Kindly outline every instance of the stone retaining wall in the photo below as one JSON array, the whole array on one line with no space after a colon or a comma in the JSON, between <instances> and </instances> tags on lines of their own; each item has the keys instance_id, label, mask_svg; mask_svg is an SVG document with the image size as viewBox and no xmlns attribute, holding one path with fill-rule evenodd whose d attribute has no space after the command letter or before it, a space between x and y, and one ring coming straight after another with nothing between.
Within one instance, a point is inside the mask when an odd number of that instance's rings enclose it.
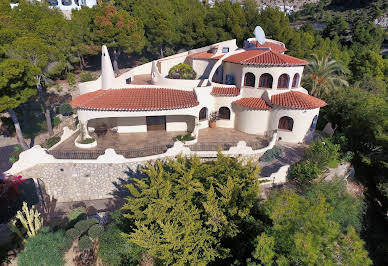
<instances>
[{"instance_id":1,"label":"stone retaining wall","mask_svg":"<svg viewBox=\"0 0 388 266\"><path fill-rule=\"evenodd\" d=\"M107 149L104 154L100 156L95 160L76 160L56 159L47 153L46 149L36 146L20 154L20 158L7 173L12 174L19 174L26 178L30 178L39 179L44 185L44 189L47 195L53 200L60 202L66 202L92 200L112 198L116 195L122 198L128 191L122 187L129 179L129 177L140 176L138 168L144 166L147 162L151 162L161 159L174 158L178 155L189 156L196 155L205 160L213 159L217 156L217 152L213 151L193 152L181 142L175 142L173 147L169 149L163 154L144 157L127 159L120 155L116 154L113 149ZM267 150L272 148L275 144L277 134L275 133L269 145L263 149L257 150L252 150L245 142L241 141L235 146L223 152L226 156L239 157L244 163L250 160L257 161L260 156Z\"/></svg>"}]
</instances>

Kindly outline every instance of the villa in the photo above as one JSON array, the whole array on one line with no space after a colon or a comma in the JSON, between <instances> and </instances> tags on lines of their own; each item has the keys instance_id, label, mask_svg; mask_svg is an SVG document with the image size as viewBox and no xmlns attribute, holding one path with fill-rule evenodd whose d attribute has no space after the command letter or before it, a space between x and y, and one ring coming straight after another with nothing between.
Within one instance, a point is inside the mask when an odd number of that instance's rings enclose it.
<instances>
[{"instance_id":1,"label":"villa","mask_svg":"<svg viewBox=\"0 0 388 266\"><path fill-rule=\"evenodd\" d=\"M147 132L152 131L186 131L200 138L200 130L209 127L209 119L216 118L216 127L234 129L245 133L271 137L276 130L278 140L293 143L300 143L310 139L314 131L320 108L326 105L324 101L309 95L300 83L304 68L309 62L284 54L287 50L283 43L268 38L262 46L252 38L245 41L244 48L239 48L236 44L236 40L229 40L146 63L116 77L114 73L107 48L102 46L102 74L97 80L79 84L80 94L70 104L78 109L78 118L83 129L87 134L98 128L104 127L119 133ZM168 78L169 69L180 63L185 63L191 66L197 74L197 78L192 80L174 79Z\"/></svg>"}]
</instances>

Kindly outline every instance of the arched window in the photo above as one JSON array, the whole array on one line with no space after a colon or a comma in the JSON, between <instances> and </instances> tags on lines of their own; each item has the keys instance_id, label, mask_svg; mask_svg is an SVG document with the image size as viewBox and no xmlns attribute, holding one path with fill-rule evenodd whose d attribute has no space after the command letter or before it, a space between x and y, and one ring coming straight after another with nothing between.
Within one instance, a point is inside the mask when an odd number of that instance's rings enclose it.
<instances>
[{"instance_id":1,"label":"arched window","mask_svg":"<svg viewBox=\"0 0 388 266\"><path fill-rule=\"evenodd\" d=\"M273 80L273 79L272 75L271 75L267 73L263 74L260 77L259 83L259 87L264 88L272 88Z\"/></svg>"},{"instance_id":2,"label":"arched window","mask_svg":"<svg viewBox=\"0 0 388 266\"><path fill-rule=\"evenodd\" d=\"M219 118L222 119L230 120L230 109L227 107L221 107L219 110Z\"/></svg>"},{"instance_id":3,"label":"arched window","mask_svg":"<svg viewBox=\"0 0 388 266\"><path fill-rule=\"evenodd\" d=\"M319 115L315 115L315 117L314 117L310 127L310 129L315 129L317 124L318 116Z\"/></svg>"},{"instance_id":4,"label":"arched window","mask_svg":"<svg viewBox=\"0 0 388 266\"><path fill-rule=\"evenodd\" d=\"M199 120L203 120L207 119L207 117L208 109L205 107L204 107L200 110L199 115Z\"/></svg>"},{"instance_id":5,"label":"arched window","mask_svg":"<svg viewBox=\"0 0 388 266\"><path fill-rule=\"evenodd\" d=\"M293 124L294 122L292 118L287 116L284 116L279 119L278 129L286 130L291 131L292 131L293 128Z\"/></svg>"},{"instance_id":6,"label":"arched window","mask_svg":"<svg viewBox=\"0 0 388 266\"><path fill-rule=\"evenodd\" d=\"M244 85L245 86L254 87L255 85L255 75L253 73L249 72L245 74Z\"/></svg>"},{"instance_id":7,"label":"arched window","mask_svg":"<svg viewBox=\"0 0 388 266\"><path fill-rule=\"evenodd\" d=\"M289 76L287 74L283 74L279 77L278 82L278 88L283 89L287 89L289 84Z\"/></svg>"},{"instance_id":8,"label":"arched window","mask_svg":"<svg viewBox=\"0 0 388 266\"><path fill-rule=\"evenodd\" d=\"M296 73L293 78L292 84L292 88L297 88L299 83L299 77L300 77L298 73Z\"/></svg>"}]
</instances>

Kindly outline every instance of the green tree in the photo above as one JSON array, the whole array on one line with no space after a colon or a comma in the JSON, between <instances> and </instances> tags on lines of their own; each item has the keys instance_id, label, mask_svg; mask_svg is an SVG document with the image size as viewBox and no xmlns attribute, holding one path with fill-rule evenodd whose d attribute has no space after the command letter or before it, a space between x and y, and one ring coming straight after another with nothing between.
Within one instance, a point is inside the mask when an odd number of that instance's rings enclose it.
<instances>
[{"instance_id":1,"label":"green tree","mask_svg":"<svg viewBox=\"0 0 388 266\"><path fill-rule=\"evenodd\" d=\"M386 71L388 71L388 60L383 58L379 53L374 51L367 48L363 48L355 54L353 59L350 64L350 68L353 76L353 80L358 81L364 78L369 78L367 79L375 78L379 80L384 80L386 75Z\"/></svg>"},{"instance_id":2,"label":"green tree","mask_svg":"<svg viewBox=\"0 0 388 266\"><path fill-rule=\"evenodd\" d=\"M332 18L327 22L322 34L323 37L327 37L341 42L342 44L345 43L348 32L349 25L342 16L338 15Z\"/></svg>"},{"instance_id":3,"label":"green tree","mask_svg":"<svg viewBox=\"0 0 388 266\"><path fill-rule=\"evenodd\" d=\"M144 45L144 31L143 26L140 20L133 17L127 12L123 10L118 10L113 6L105 5L101 7L97 7L97 11L93 21L93 35L95 43L101 45L105 44L109 47L113 49L113 66L116 73L119 73L118 62L119 55L123 52L129 53L134 52L140 52Z\"/></svg>"},{"instance_id":4,"label":"green tree","mask_svg":"<svg viewBox=\"0 0 388 266\"><path fill-rule=\"evenodd\" d=\"M116 3L122 7L143 23L146 40L146 50L153 55L158 55L163 58L169 48L173 47L174 43L180 38L176 33L176 23L172 1L135 0L131 0L124 3Z\"/></svg>"},{"instance_id":5,"label":"green tree","mask_svg":"<svg viewBox=\"0 0 388 266\"><path fill-rule=\"evenodd\" d=\"M213 43L222 41L234 38L236 38L239 43L242 43L246 35L246 21L244 12L239 3L233 3L229 1L225 1L219 2L217 1L214 7L209 9L206 16L205 23L207 26L206 31L206 35L209 43Z\"/></svg>"},{"instance_id":6,"label":"green tree","mask_svg":"<svg viewBox=\"0 0 388 266\"><path fill-rule=\"evenodd\" d=\"M30 65L27 60L9 59L4 59L0 64L0 112L8 111L13 121L16 131L18 141L24 150L28 149L28 146L24 140L19 122L14 110L16 108L21 104L27 102L30 97L36 94L36 77L39 73L39 68Z\"/></svg>"},{"instance_id":7,"label":"green tree","mask_svg":"<svg viewBox=\"0 0 388 266\"><path fill-rule=\"evenodd\" d=\"M366 207L361 196L357 196L351 195L347 192L346 185L346 181L342 180L341 178L337 178L330 182L322 182L312 185L305 193L307 199L312 201L321 195L325 195L325 199L328 204L332 207L332 211L327 218L339 224L341 230L344 234L348 230L349 226L353 227L358 233L361 232L362 226L362 218L364 214L365 207Z\"/></svg>"},{"instance_id":8,"label":"green tree","mask_svg":"<svg viewBox=\"0 0 388 266\"><path fill-rule=\"evenodd\" d=\"M5 46L5 50L8 57L18 59L23 59L28 60L30 64L40 70L40 73L35 77L37 81L36 87L38 91L40 102L43 108L43 110L46 120L48 131L50 136L54 135L51 119L50 109L46 105L44 85L44 77L45 71L50 63L58 61L60 56L58 52L55 48L44 43L39 39L31 37L21 37L16 39L10 44Z\"/></svg>"},{"instance_id":9,"label":"green tree","mask_svg":"<svg viewBox=\"0 0 388 266\"><path fill-rule=\"evenodd\" d=\"M260 186L256 180L259 169L249 164L244 167L237 159L225 157L219 154L216 161L208 164L201 163L199 157L181 158L164 163L157 161L154 166L149 165L143 171L146 175L145 179L133 179L135 185L127 186L133 196L128 198L123 210L129 212L124 216L133 222L132 233L125 234L129 241L134 243L147 250L148 254L162 260L167 264L206 264L218 258L223 258L230 252L226 246L226 242L233 242L241 231L246 230L245 226L250 223L255 223L252 214L252 210L257 203L257 194Z\"/></svg>"},{"instance_id":10,"label":"green tree","mask_svg":"<svg viewBox=\"0 0 388 266\"><path fill-rule=\"evenodd\" d=\"M258 236L256 242L256 249L252 255L254 260L265 265L318 265L324 262L329 265L335 264L358 265L371 265L372 261L369 259L367 251L363 247L364 243L350 226L345 234L342 234L337 223L329 219L332 212L332 207L326 202L323 194L319 194L317 198L309 200L291 190L284 190L279 192L275 192L271 194L267 202L262 205L271 222L266 232Z\"/></svg>"},{"instance_id":11,"label":"green tree","mask_svg":"<svg viewBox=\"0 0 388 266\"><path fill-rule=\"evenodd\" d=\"M310 63L306 68L307 73L304 77L304 84L309 91L312 95L317 96L329 95L332 91L344 86L348 86L348 83L341 75L345 73L344 67L336 61L330 59L330 56L323 57L319 57L313 54Z\"/></svg>"}]
</instances>

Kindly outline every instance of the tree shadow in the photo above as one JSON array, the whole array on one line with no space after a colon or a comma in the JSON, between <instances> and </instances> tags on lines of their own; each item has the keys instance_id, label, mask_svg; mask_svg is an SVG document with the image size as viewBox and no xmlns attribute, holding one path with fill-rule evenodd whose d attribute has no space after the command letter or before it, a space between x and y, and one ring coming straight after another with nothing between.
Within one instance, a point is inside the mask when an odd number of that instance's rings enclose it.
<instances>
[{"instance_id":1,"label":"tree shadow","mask_svg":"<svg viewBox=\"0 0 388 266\"><path fill-rule=\"evenodd\" d=\"M128 178L119 178L118 181L113 182L114 187L115 185L115 190L112 191L111 194L113 198L111 202L110 209L117 209L122 207L125 202L126 197L132 197L132 196L129 190L126 186L126 185L131 184L135 184L135 179L142 179L146 177L146 175L139 169L143 166L138 165L136 169L137 170L132 170L129 166L128 168L125 172Z\"/></svg>"}]
</instances>

